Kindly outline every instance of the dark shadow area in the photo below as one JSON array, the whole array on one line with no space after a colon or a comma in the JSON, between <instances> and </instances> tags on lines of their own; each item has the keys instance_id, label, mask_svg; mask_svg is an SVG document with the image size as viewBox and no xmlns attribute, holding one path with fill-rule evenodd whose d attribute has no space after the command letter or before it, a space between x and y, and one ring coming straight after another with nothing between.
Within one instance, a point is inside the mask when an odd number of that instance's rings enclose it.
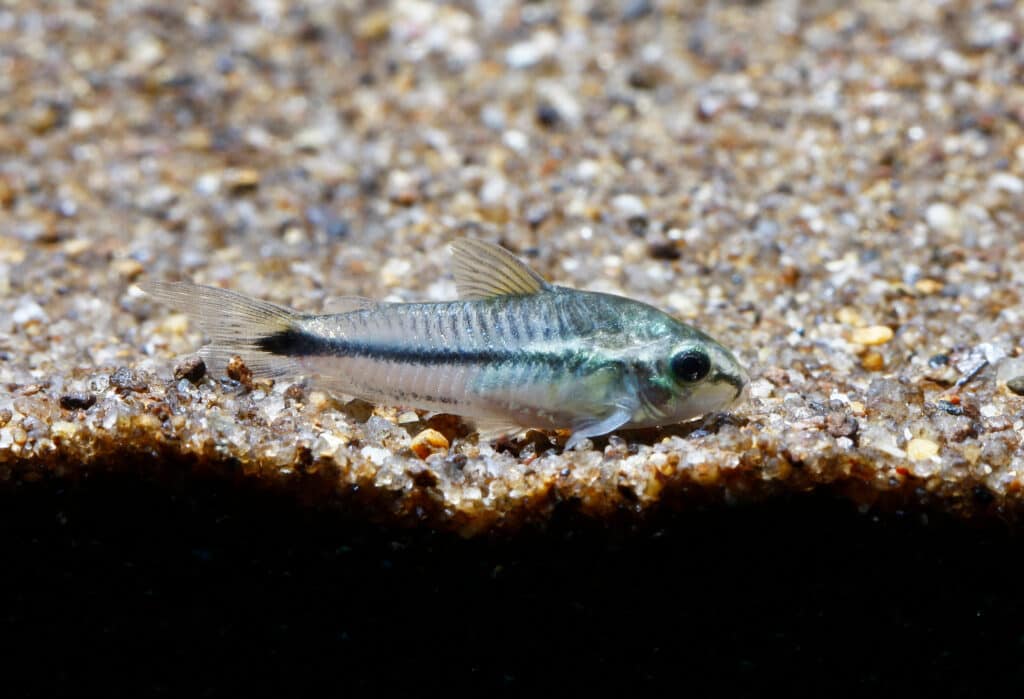
<instances>
[{"instance_id":1,"label":"dark shadow area","mask_svg":"<svg viewBox=\"0 0 1024 699\"><path fill-rule=\"evenodd\" d=\"M760 695L779 687L892 694L975 696L1024 686L1024 559L1020 540L999 529L976 530L954 522L859 514L843 501L820 495L668 516L629 531L609 530L566 513L548 530L510 540L464 541L445 535L377 529L267 493L214 481L190 481L177 488L143 484L124 477L99 477L66 489L55 483L12 486L0 493L1 621L0 655L5 696L103 695L210 696L238 692L288 695L317 688L343 694L436 688L481 696L561 687L633 693Z\"/></svg>"}]
</instances>

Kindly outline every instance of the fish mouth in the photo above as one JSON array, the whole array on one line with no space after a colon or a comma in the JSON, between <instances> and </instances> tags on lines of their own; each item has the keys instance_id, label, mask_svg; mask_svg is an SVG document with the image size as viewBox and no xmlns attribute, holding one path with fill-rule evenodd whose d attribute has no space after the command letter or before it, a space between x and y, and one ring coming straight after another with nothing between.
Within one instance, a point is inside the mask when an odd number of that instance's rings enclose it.
<instances>
[{"instance_id":1,"label":"fish mouth","mask_svg":"<svg viewBox=\"0 0 1024 699\"><path fill-rule=\"evenodd\" d=\"M717 372L713 378L713 383L727 383L734 387L736 391L736 397L738 401L746 392L749 382L749 378L741 368L739 374L730 374L722 372Z\"/></svg>"},{"instance_id":2,"label":"fish mouth","mask_svg":"<svg viewBox=\"0 0 1024 699\"><path fill-rule=\"evenodd\" d=\"M733 408L745 402L749 395L750 378L746 371L741 367L736 364L734 372L718 371L714 377L714 381L728 384L733 388L735 392L733 397L724 408L727 409Z\"/></svg>"}]
</instances>

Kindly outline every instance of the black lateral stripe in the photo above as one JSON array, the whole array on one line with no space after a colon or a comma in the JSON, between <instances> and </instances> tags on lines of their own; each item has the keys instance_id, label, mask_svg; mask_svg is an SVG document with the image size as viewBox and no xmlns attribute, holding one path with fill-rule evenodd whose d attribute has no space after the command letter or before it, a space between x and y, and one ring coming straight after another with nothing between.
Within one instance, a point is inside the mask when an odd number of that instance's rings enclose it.
<instances>
[{"instance_id":1,"label":"black lateral stripe","mask_svg":"<svg viewBox=\"0 0 1024 699\"><path fill-rule=\"evenodd\" d=\"M537 359L543 357L549 361L560 361L562 357L501 349L476 349L468 350L449 347L411 347L376 344L341 338L325 338L294 328L277 332L259 339L254 344L256 349L275 355L295 357L322 356L363 357L396 362L440 365L462 363L497 363L514 359Z\"/></svg>"}]
</instances>

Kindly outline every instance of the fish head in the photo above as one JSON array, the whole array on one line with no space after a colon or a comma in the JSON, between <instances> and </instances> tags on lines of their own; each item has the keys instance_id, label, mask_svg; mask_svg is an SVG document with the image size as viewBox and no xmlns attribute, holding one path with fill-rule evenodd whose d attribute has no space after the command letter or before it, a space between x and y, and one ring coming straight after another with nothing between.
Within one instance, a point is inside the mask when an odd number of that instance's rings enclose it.
<instances>
[{"instance_id":1,"label":"fish head","mask_svg":"<svg viewBox=\"0 0 1024 699\"><path fill-rule=\"evenodd\" d=\"M712 338L691 327L673 320L661 342L650 348L641 362L637 377L637 388L640 399L638 414L634 415L634 424L665 425L692 419L708 413L725 410L741 402L747 394L749 376L731 352Z\"/></svg>"}]
</instances>

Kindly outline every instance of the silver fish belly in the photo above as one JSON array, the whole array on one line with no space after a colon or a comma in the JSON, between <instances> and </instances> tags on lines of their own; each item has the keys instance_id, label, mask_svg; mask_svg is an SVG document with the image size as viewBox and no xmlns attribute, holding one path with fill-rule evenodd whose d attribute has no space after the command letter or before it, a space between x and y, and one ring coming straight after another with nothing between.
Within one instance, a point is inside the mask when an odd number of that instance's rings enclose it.
<instances>
[{"instance_id":1,"label":"silver fish belly","mask_svg":"<svg viewBox=\"0 0 1024 699\"><path fill-rule=\"evenodd\" d=\"M670 424L729 406L739 398L747 382L746 374L729 352L711 338L648 305L622 297L552 286L505 249L472 239L453 243L454 269L460 300L436 303L376 303L367 299L348 299L342 312L325 315L302 314L222 289L178 283L151 282L142 287L157 298L195 318L212 342L201 353L215 368L237 353L256 374L286 378L309 375L329 390L377 402L461 415L473 419L490 434L513 432L525 428L569 428L574 432L567 445L620 428Z\"/></svg>"}]
</instances>

